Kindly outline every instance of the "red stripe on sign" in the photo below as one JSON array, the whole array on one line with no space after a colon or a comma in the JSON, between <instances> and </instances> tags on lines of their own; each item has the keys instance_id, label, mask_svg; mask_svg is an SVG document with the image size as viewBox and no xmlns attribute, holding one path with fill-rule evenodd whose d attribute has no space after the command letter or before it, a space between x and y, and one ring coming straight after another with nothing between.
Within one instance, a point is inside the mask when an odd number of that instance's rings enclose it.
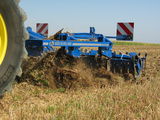
<instances>
[{"instance_id":1,"label":"red stripe on sign","mask_svg":"<svg viewBox=\"0 0 160 120\"><path fill-rule=\"evenodd\" d=\"M119 23L120 27L128 34L126 35L132 35L132 34L128 28L122 23Z\"/></svg>"},{"instance_id":2,"label":"red stripe on sign","mask_svg":"<svg viewBox=\"0 0 160 120\"><path fill-rule=\"evenodd\" d=\"M118 29L117 31L117 36L120 35L122 35L119 31Z\"/></svg>"},{"instance_id":3,"label":"red stripe on sign","mask_svg":"<svg viewBox=\"0 0 160 120\"><path fill-rule=\"evenodd\" d=\"M37 24L37 29L40 25L42 24Z\"/></svg>"},{"instance_id":4,"label":"red stripe on sign","mask_svg":"<svg viewBox=\"0 0 160 120\"><path fill-rule=\"evenodd\" d=\"M134 23L129 23L132 28L134 28Z\"/></svg>"},{"instance_id":5,"label":"red stripe on sign","mask_svg":"<svg viewBox=\"0 0 160 120\"><path fill-rule=\"evenodd\" d=\"M48 34L48 29L47 31L43 34Z\"/></svg>"},{"instance_id":6,"label":"red stripe on sign","mask_svg":"<svg viewBox=\"0 0 160 120\"><path fill-rule=\"evenodd\" d=\"M48 25L47 24L43 24L43 25L38 32L41 33Z\"/></svg>"}]
</instances>

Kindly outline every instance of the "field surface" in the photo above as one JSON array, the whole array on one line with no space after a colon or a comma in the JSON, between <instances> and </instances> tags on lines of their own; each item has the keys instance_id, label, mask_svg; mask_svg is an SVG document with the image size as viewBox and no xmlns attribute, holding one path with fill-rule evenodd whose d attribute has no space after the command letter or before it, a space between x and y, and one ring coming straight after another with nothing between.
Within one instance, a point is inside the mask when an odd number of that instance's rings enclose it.
<instances>
[{"instance_id":1,"label":"field surface","mask_svg":"<svg viewBox=\"0 0 160 120\"><path fill-rule=\"evenodd\" d=\"M86 69L82 64L80 68L77 64L76 70L84 77L78 76L75 71L71 71L66 70L64 75L68 75L71 79L78 79L78 82L72 82L72 86L65 83L66 88L63 88L61 84L51 86L47 85L52 83L52 81L47 82L43 79L44 75L49 76L53 79L51 73L47 73L43 71L43 62L35 67L31 69L31 65L25 65L24 69L24 73L22 81L15 85L12 91L5 94L5 95L0 101L0 119L3 120L134 120L160 120L160 45L143 45L139 44L133 45L126 45L118 44L120 45L115 45L113 49L118 52L133 52L148 53L147 64L147 68L142 75L136 82L131 80L126 80L118 75L114 75L109 72L107 78L93 78L92 74L89 73L93 71ZM48 70L51 66L51 62L46 65ZM62 73L57 67L56 72L58 73ZM73 72L73 76L69 76L71 72ZM37 83L37 79L41 81L41 83ZM37 68L42 71L40 72L37 72ZM35 59L32 64L37 61ZM99 75L102 71L99 71ZM31 82L32 78L34 82ZM40 85L43 83L44 86Z\"/></svg>"}]
</instances>

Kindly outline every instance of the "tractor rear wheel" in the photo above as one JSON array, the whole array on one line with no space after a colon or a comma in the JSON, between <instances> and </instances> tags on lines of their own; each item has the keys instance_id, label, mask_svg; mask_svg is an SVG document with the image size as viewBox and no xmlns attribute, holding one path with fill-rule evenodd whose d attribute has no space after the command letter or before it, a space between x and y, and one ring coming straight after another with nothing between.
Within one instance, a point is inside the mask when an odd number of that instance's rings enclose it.
<instances>
[{"instance_id":1,"label":"tractor rear wheel","mask_svg":"<svg viewBox=\"0 0 160 120\"><path fill-rule=\"evenodd\" d=\"M0 95L1 95L6 91L11 89L11 86L16 76L20 70L20 66L21 62L24 52L24 45L25 35L27 38L27 34L25 34L23 23L25 19L23 13L18 6L19 0L0 0Z\"/></svg>"}]
</instances>

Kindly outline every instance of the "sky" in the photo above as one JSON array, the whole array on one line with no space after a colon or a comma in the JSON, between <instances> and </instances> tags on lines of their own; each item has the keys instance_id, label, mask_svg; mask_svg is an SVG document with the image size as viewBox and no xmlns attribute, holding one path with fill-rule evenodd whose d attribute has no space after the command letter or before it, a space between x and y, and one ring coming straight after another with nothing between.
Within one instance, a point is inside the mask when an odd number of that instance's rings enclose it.
<instances>
[{"instance_id":1,"label":"sky","mask_svg":"<svg viewBox=\"0 0 160 120\"><path fill-rule=\"evenodd\" d=\"M23 8L26 13L28 18L25 23L26 27L29 26L35 30L36 26L36 23L49 23L49 34L51 35L53 34L62 28L64 28L68 31L73 32L89 32L89 27L94 26L96 29L96 33L101 33L107 36L115 36L118 22L135 22L134 37L134 41L139 42L156 43L160 43L160 0L21 0L20 6Z\"/></svg>"}]
</instances>

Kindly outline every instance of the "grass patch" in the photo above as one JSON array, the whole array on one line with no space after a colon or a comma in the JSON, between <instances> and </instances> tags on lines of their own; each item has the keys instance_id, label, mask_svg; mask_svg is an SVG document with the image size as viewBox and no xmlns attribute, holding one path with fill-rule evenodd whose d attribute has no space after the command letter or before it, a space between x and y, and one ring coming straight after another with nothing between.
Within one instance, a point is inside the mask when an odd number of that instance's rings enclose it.
<instances>
[{"instance_id":1,"label":"grass patch","mask_svg":"<svg viewBox=\"0 0 160 120\"><path fill-rule=\"evenodd\" d=\"M160 45L160 44L152 43L143 43L139 42L127 41L113 41L114 45L151 45L155 46Z\"/></svg>"},{"instance_id":2,"label":"grass patch","mask_svg":"<svg viewBox=\"0 0 160 120\"><path fill-rule=\"evenodd\" d=\"M66 91L66 89L64 88L58 88L56 89L47 89L45 90L45 94L56 93L65 93Z\"/></svg>"}]
</instances>

